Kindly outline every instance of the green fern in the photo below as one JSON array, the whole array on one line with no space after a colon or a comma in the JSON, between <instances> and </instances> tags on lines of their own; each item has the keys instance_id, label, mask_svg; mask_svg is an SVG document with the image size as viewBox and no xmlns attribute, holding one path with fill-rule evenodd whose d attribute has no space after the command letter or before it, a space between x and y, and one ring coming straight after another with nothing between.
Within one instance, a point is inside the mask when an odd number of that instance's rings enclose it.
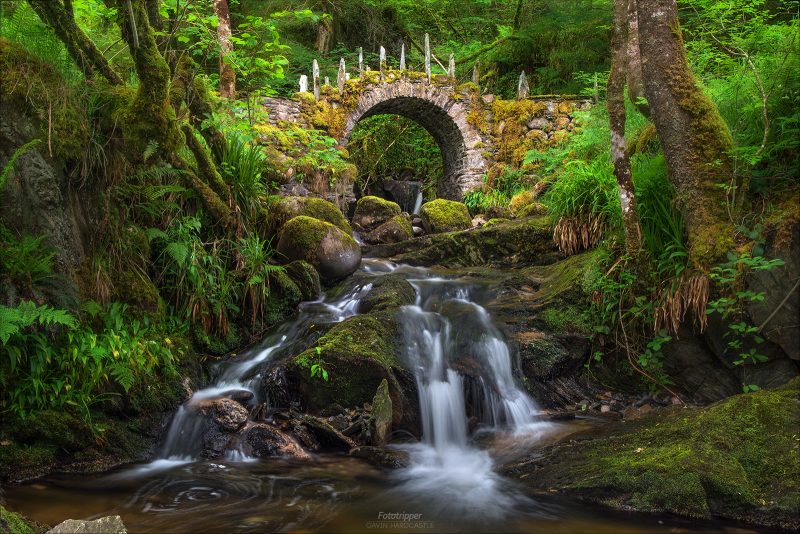
<instances>
[{"instance_id":1,"label":"green fern","mask_svg":"<svg viewBox=\"0 0 800 534\"><path fill-rule=\"evenodd\" d=\"M37 138L26 143L16 149L9 160L3 168L2 173L0 173L0 191L4 187L5 183L13 168L18 158L19 158L27 152L42 142L41 140Z\"/></svg>"},{"instance_id":2,"label":"green fern","mask_svg":"<svg viewBox=\"0 0 800 534\"><path fill-rule=\"evenodd\" d=\"M77 324L74 317L67 310L56 309L46 305L38 306L31 301L23 301L13 308L0 305L0 340L4 345L8 343L10 339L25 328L38 324L44 326L58 325L70 328L75 328Z\"/></svg>"}]
</instances>

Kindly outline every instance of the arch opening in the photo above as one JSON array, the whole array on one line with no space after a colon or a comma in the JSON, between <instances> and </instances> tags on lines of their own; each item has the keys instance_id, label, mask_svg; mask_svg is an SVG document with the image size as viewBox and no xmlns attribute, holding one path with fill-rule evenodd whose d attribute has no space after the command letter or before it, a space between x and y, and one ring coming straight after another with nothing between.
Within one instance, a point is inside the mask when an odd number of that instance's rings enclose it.
<instances>
[{"instance_id":1,"label":"arch opening","mask_svg":"<svg viewBox=\"0 0 800 534\"><path fill-rule=\"evenodd\" d=\"M422 201L436 198L438 186L443 177L443 155L439 145L426 129L414 120L398 115L376 114L359 121L351 133L348 145L349 159L359 170L354 186L357 196L372 195L394 201L409 213L415 213Z\"/></svg>"},{"instance_id":2,"label":"arch opening","mask_svg":"<svg viewBox=\"0 0 800 534\"><path fill-rule=\"evenodd\" d=\"M435 196L460 201L466 192L481 183L482 176L485 172L485 163L478 149L481 139L479 133L466 121L467 109L447 91L431 86L409 83L394 83L366 92L361 96L355 109L348 118L341 143L346 146L356 125L362 120L381 115L396 115L413 121L426 130L439 148L442 158L442 174Z\"/></svg>"}]
</instances>

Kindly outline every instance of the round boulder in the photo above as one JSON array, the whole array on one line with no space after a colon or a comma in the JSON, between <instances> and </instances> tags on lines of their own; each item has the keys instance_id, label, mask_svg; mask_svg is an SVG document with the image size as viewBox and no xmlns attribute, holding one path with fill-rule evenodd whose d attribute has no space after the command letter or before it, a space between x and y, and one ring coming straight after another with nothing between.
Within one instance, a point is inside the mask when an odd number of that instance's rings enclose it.
<instances>
[{"instance_id":1,"label":"round boulder","mask_svg":"<svg viewBox=\"0 0 800 534\"><path fill-rule=\"evenodd\" d=\"M438 199L425 203L420 210L420 214L425 230L429 233L437 233L457 231L471 228L472 222L468 209L463 203L442 199Z\"/></svg>"},{"instance_id":2,"label":"round boulder","mask_svg":"<svg viewBox=\"0 0 800 534\"><path fill-rule=\"evenodd\" d=\"M341 279L351 274L359 267L361 260L361 250L357 242L349 235L330 223L306 216L298 216L287 222L281 230L277 250L288 261L303 260L313 265L317 269L323 281L332 282Z\"/></svg>"},{"instance_id":3,"label":"round boulder","mask_svg":"<svg viewBox=\"0 0 800 534\"><path fill-rule=\"evenodd\" d=\"M396 215L362 237L363 241L369 244L380 244L395 243L407 240L414 237L412 226L408 220L402 215Z\"/></svg>"},{"instance_id":4,"label":"round boulder","mask_svg":"<svg viewBox=\"0 0 800 534\"><path fill-rule=\"evenodd\" d=\"M374 196L366 196L359 199L356 204L355 213L353 219L353 225L355 229L361 232L369 232L396 216L400 215L402 211L399 205L393 202Z\"/></svg>"},{"instance_id":5,"label":"round boulder","mask_svg":"<svg viewBox=\"0 0 800 534\"><path fill-rule=\"evenodd\" d=\"M349 235L352 234L352 228L339 208L334 204L320 198L297 196L279 197L275 203L270 206L270 217L275 234L280 231L284 224L295 217L303 215L330 223Z\"/></svg>"}]
</instances>

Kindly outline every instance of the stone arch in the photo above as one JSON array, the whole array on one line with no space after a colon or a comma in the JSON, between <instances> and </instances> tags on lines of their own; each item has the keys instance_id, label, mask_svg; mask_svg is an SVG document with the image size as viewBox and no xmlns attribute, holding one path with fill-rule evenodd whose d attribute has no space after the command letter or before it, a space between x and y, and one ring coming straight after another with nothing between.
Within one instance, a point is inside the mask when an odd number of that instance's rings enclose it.
<instances>
[{"instance_id":1,"label":"stone arch","mask_svg":"<svg viewBox=\"0 0 800 534\"><path fill-rule=\"evenodd\" d=\"M421 81L399 80L394 82L369 87L361 94L353 111L348 114L344 130L339 142L345 147L353 129L360 120L379 114L390 114L399 115L415 121L428 131L439 146L443 159L444 175L439 185L438 196L460 201L466 192L482 185L482 178L488 169L483 154L486 142L475 127L466 120L469 112L468 100L454 99L452 87L441 87Z\"/></svg>"}]
</instances>

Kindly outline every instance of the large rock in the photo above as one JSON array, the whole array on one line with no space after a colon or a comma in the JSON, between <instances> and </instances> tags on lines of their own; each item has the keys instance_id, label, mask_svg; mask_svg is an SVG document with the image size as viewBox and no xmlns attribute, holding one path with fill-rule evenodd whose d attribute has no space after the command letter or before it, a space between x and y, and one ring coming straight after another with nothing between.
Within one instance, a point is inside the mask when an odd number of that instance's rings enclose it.
<instances>
[{"instance_id":1,"label":"large rock","mask_svg":"<svg viewBox=\"0 0 800 534\"><path fill-rule=\"evenodd\" d=\"M363 459L374 466L389 469L399 469L407 467L410 463L410 456L408 452L404 450L384 447L368 446L361 446L350 451L351 456Z\"/></svg>"},{"instance_id":2,"label":"large rock","mask_svg":"<svg viewBox=\"0 0 800 534\"><path fill-rule=\"evenodd\" d=\"M800 457L796 452L797 429L800 425L800 377L781 388L734 396L704 408L678 407L633 421L604 425L577 439L564 440L515 461L504 469L505 473L536 490L548 493L560 492L627 510L673 513L694 518L718 516L758 523L772 529L796 531L800 525L798 510L800 490Z\"/></svg>"},{"instance_id":3,"label":"large rock","mask_svg":"<svg viewBox=\"0 0 800 534\"><path fill-rule=\"evenodd\" d=\"M362 240L366 243L373 244L396 243L408 240L414 237L413 229L410 222L402 215L396 215L379 226L370 232L362 236Z\"/></svg>"},{"instance_id":4,"label":"large rock","mask_svg":"<svg viewBox=\"0 0 800 534\"><path fill-rule=\"evenodd\" d=\"M400 215L402 211L399 205L393 202L374 196L366 196L359 199L356 204L355 213L352 220L354 228L360 232L370 232L385 222L394 217Z\"/></svg>"},{"instance_id":5,"label":"large rock","mask_svg":"<svg viewBox=\"0 0 800 534\"><path fill-rule=\"evenodd\" d=\"M416 297L416 292L413 286L403 277L399 275L386 275L375 280L370 291L359 301L359 313L367 313L371 311L380 311L406 305L413 304Z\"/></svg>"},{"instance_id":6,"label":"large rock","mask_svg":"<svg viewBox=\"0 0 800 534\"><path fill-rule=\"evenodd\" d=\"M418 181L386 179L383 184L383 187L393 201L400 205L403 210L411 214L414 210L415 204L422 190L422 183Z\"/></svg>"},{"instance_id":7,"label":"large rock","mask_svg":"<svg viewBox=\"0 0 800 534\"><path fill-rule=\"evenodd\" d=\"M319 412L336 403L346 407L359 407L372 402L376 390L383 380L387 380L392 406L392 423L395 428L402 428L418 436L419 430L416 384L412 374L403 367L399 359L398 328L393 311L388 311L355 316L338 323L319 339L316 346L302 352L285 363L287 382L293 387L292 396L299 400L302 408L312 413ZM313 364L321 364L328 373L328 380L311 376L310 369Z\"/></svg>"},{"instance_id":8,"label":"large rock","mask_svg":"<svg viewBox=\"0 0 800 534\"><path fill-rule=\"evenodd\" d=\"M299 196L280 197L270 206L269 211L273 232L278 233L284 224L295 217L303 215L331 223L350 236L352 228L339 208L332 203L320 198Z\"/></svg>"},{"instance_id":9,"label":"large rock","mask_svg":"<svg viewBox=\"0 0 800 534\"><path fill-rule=\"evenodd\" d=\"M322 292L319 275L314 266L305 261L299 260L290 263L285 266L286 272L299 289L302 300L316 300Z\"/></svg>"},{"instance_id":10,"label":"large rock","mask_svg":"<svg viewBox=\"0 0 800 534\"><path fill-rule=\"evenodd\" d=\"M305 216L298 216L286 223L281 231L277 250L287 261L304 260L313 265L318 271L322 279L327 282L339 280L351 274L359 267L361 260L361 249L355 240L337 227L327 222Z\"/></svg>"},{"instance_id":11,"label":"large rock","mask_svg":"<svg viewBox=\"0 0 800 534\"><path fill-rule=\"evenodd\" d=\"M462 203L454 201L442 199L437 199L421 205L420 214L425 230L429 233L438 233L449 232L468 229L472 226L471 219L468 208Z\"/></svg>"},{"instance_id":12,"label":"large rock","mask_svg":"<svg viewBox=\"0 0 800 534\"><path fill-rule=\"evenodd\" d=\"M497 266L514 266L534 264L550 264L562 257L553 243L550 219L546 217L530 217L511 221L505 221L494 219L481 228L454 233L426 235L404 243L369 246L365 250L367 255L371 257L391 258L396 262L417 265L439 265L447 267L492 265ZM471 226L471 221L467 217L467 221Z\"/></svg>"},{"instance_id":13,"label":"large rock","mask_svg":"<svg viewBox=\"0 0 800 534\"><path fill-rule=\"evenodd\" d=\"M86 520L75 520L71 519L64 521L48 531L47 534L127 534L127 530L119 515L109 516L90 521Z\"/></svg>"},{"instance_id":14,"label":"large rock","mask_svg":"<svg viewBox=\"0 0 800 534\"><path fill-rule=\"evenodd\" d=\"M391 433L392 427L392 402L389 393L388 383L386 379L383 379L378 387L372 402L372 410L369 421L370 429L372 433L372 443L375 445L382 445L386 443Z\"/></svg>"}]
</instances>

